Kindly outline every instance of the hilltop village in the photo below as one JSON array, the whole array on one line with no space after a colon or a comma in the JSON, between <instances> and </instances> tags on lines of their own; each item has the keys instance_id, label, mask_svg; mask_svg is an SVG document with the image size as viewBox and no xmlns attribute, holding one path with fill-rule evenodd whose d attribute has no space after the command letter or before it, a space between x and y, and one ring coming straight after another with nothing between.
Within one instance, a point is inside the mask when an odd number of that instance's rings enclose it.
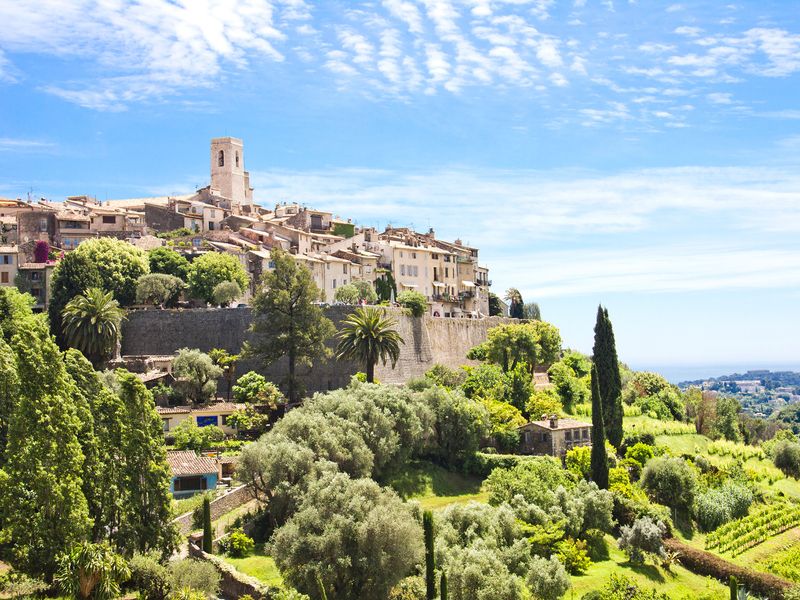
<instances>
[{"instance_id":1,"label":"hilltop village","mask_svg":"<svg viewBox=\"0 0 800 600\"><path fill-rule=\"evenodd\" d=\"M800 599L800 441L796 422L748 414L723 387L674 386L658 373L630 371L619 359L609 308L597 306L591 355L565 347L560 330L514 287L497 297L477 248L406 228L374 230L333 214L294 204L263 208L254 203L241 140L222 137L211 141L211 184L184 196L99 201L83 195L61 201L0 201L0 598L191 600L649 600Z\"/></svg>"},{"instance_id":2,"label":"hilltop village","mask_svg":"<svg viewBox=\"0 0 800 600\"><path fill-rule=\"evenodd\" d=\"M0 199L0 286L20 285L36 298L38 308L45 309L49 301L49 287L55 262L48 258L75 249L82 241L103 236L124 240L143 250L169 246L190 260L206 252L218 252L233 255L247 271L250 283L242 301L252 295L262 273L271 271L270 250L281 247L310 270L325 303L335 303L337 289L360 280L372 285L381 278L396 292L417 291L427 298L429 314L435 317L476 318L489 315L489 269L479 264L479 250L456 240L452 242L437 239L432 229L422 234L408 228L388 228L383 232L355 226L352 220L296 204L280 204L269 210L254 203L248 172L244 168L244 146L240 138L213 138L210 149L210 184L188 195L98 201L88 196L70 196L62 202ZM37 241L49 244L46 259L36 256Z\"/></svg>"}]
</instances>

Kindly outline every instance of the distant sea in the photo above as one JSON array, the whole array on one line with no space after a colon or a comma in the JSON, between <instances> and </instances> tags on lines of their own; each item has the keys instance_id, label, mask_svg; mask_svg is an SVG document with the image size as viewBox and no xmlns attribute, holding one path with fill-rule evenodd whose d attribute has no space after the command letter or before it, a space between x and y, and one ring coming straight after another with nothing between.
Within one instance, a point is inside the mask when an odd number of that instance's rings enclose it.
<instances>
[{"instance_id":1,"label":"distant sea","mask_svg":"<svg viewBox=\"0 0 800 600\"><path fill-rule=\"evenodd\" d=\"M659 373L672 383L676 384L681 382L705 379L738 373L743 374L750 370L791 371L800 372L800 361L793 363L771 363L767 364L749 363L740 364L688 365L628 364L635 370L653 371Z\"/></svg>"}]
</instances>

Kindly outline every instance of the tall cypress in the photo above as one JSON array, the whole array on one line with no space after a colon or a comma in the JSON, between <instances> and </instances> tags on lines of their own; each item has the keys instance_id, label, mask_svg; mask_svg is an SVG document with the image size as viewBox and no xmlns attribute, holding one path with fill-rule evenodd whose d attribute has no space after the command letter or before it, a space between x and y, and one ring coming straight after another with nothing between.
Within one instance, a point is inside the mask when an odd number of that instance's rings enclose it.
<instances>
[{"instance_id":1,"label":"tall cypress","mask_svg":"<svg viewBox=\"0 0 800 600\"><path fill-rule=\"evenodd\" d=\"M597 370L598 386L603 408L602 412L607 439L615 447L619 448L623 435L623 414L621 394L622 389L621 378L612 325L609 318L607 309L598 306L593 353L593 362Z\"/></svg>"},{"instance_id":2,"label":"tall cypress","mask_svg":"<svg viewBox=\"0 0 800 600\"><path fill-rule=\"evenodd\" d=\"M203 499L203 503L202 507L203 513L203 529L202 548L204 552L209 554L213 553L213 538L211 514L209 497L206 495Z\"/></svg>"},{"instance_id":3,"label":"tall cypress","mask_svg":"<svg viewBox=\"0 0 800 600\"><path fill-rule=\"evenodd\" d=\"M593 364L591 375L592 422L593 426L592 435L591 467L592 479L600 489L608 489L608 465L605 444L605 431L602 407L601 395L599 390L598 373L596 366Z\"/></svg>"},{"instance_id":4,"label":"tall cypress","mask_svg":"<svg viewBox=\"0 0 800 600\"><path fill-rule=\"evenodd\" d=\"M448 595L447 588L447 582L446 573L442 572L440 584L440 600L447 600Z\"/></svg>"},{"instance_id":5,"label":"tall cypress","mask_svg":"<svg viewBox=\"0 0 800 600\"><path fill-rule=\"evenodd\" d=\"M435 583L434 543L433 522L432 511L426 510L423 514L423 525L425 552L426 580L426 600L435 600L436 596Z\"/></svg>"}]
</instances>

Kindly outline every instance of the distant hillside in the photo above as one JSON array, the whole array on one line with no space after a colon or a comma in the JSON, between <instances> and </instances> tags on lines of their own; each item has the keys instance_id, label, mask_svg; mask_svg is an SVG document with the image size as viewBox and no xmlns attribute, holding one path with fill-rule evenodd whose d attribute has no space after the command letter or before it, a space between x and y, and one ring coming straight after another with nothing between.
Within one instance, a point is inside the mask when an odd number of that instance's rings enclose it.
<instances>
[{"instance_id":1,"label":"distant hillside","mask_svg":"<svg viewBox=\"0 0 800 600\"><path fill-rule=\"evenodd\" d=\"M756 383L767 390L773 390L783 387L800 388L800 372L788 371L749 370L744 373L740 373L690 381L684 381L678 384L681 388L692 386L702 386L708 389L719 389L720 391L737 392L739 387L748 387ZM748 382L744 384L736 384L736 382ZM795 390L795 394L800 390Z\"/></svg>"}]
</instances>

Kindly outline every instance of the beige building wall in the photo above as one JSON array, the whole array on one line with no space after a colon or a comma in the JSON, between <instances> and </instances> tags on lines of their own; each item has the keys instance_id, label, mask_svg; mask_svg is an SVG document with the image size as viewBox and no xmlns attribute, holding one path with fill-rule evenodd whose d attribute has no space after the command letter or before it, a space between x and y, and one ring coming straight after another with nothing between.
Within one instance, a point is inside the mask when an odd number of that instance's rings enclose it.
<instances>
[{"instance_id":1,"label":"beige building wall","mask_svg":"<svg viewBox=\"0 0 800 600\"><path fill-rule=\"evenodd\" d=\"M17 275L18 253L16 246L0 246L0 286L13 286Z\"/></svg>"}]
</instances>

